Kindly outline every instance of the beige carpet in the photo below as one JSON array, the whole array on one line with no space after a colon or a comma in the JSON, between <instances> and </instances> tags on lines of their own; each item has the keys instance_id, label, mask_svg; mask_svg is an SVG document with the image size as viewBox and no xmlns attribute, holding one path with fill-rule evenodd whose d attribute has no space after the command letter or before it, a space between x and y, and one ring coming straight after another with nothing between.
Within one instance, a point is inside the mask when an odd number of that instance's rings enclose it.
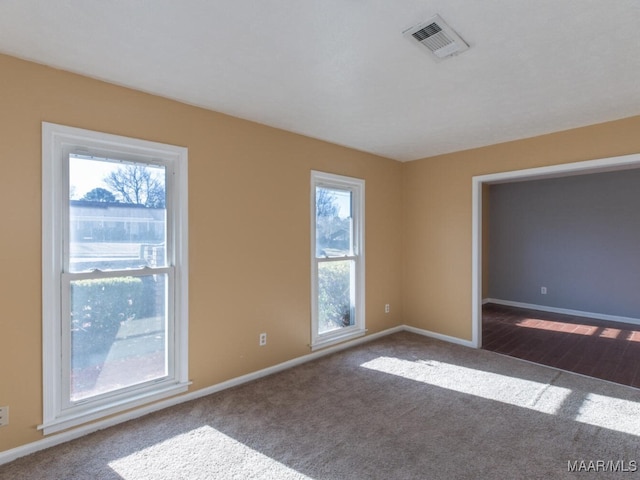
<instances>
[{"instance_id":1,"label":"beige carpet","mask_svg":"<svg viewBox=\"0 0 640 480\"><path fill-rule=\"evenodd\" d=\"M527 363L490 352L457 346L407 333L399 333L286 371L267 378L156 413L20 459L0 467L1 479L154 479L444 479L633 478L640 475L640 453L640 390Z\"/></svg>"}]
</instances>

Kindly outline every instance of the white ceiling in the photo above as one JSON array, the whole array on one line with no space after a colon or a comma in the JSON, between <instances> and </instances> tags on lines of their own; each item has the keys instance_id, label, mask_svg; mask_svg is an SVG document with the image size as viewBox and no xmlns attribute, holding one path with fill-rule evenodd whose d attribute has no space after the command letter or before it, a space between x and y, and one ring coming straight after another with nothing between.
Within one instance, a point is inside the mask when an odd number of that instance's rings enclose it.
<instances>
[{"instance_id":1,"label":"white ceiling","mask_svg":"<svg viewBox=\"0 0 640 480\"><path fill-rule=\"evenodd\" d=\"M640 114L640 2L634 0L135 0L0 0L0 52L78 73L402 161L406 161ZM438 13L472 46L464 54L436 63L427 51L403 36L402 31Z\"/></svg>"}]
</instances>

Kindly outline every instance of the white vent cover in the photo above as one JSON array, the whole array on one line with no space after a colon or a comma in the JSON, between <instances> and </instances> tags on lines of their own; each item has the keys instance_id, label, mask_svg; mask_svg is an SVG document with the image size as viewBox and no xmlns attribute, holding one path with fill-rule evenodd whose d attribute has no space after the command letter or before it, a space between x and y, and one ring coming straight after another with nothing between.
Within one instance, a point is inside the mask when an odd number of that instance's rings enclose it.
<instances>
[{"instance_id":1,"label":"white vent cover","mask_svg":"<svg viewBox=\"0 0 640 480\"><path fill-rule=\"evenodd\" d=\"M468 49L469 45L450 27L444 21L438 14L428 20L408 29L403 32L404 35L426 47L439 59L456 55Z\"/></svg>"}]
</instances>

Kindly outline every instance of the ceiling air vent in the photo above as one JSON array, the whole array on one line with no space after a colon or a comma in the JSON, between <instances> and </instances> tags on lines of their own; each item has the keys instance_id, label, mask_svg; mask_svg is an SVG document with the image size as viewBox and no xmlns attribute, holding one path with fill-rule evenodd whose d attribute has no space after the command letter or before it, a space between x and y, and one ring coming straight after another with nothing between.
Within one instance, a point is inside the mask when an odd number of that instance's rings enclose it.
<instances>
[{"instance_id":1,"label":"ceiling air vent","mask_svg":"<svg viewBox=\"0 0 640 480\"><path fill-rule=\"evenodd\" d=\"M428 20L408 29L403 32L404 35L426 47L436 58L441 59L456 55L468 49L469 45L450 27L444 21L438 14Z\"/></svg>"}]
</instances>

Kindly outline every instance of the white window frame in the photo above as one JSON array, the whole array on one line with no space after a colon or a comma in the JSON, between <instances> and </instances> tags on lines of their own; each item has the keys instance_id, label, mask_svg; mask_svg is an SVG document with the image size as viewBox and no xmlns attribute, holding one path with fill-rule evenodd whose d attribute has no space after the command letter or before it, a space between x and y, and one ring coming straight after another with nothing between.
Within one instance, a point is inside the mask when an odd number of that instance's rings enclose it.
<instances>
[{"instance_id":1,"label":"white window frame","mask_svg":"<svg viewBox=\"0 0 640 480\"><path fill-rule=\"evenodd\" d=\"M318 171L311 171L311 306L311 349L315 350L362 336L366 334L365 319L365 181L361 179ZM353 325L319 334L318 294L318 263L332 260L316 257L316 187L331 188L352 191L352 197L353 243L351 255L333 258L333 261L346 260L353 260L355 264L355 302L355 317Z\"/></svg>"},{"instance_id":2,"label":"white window frame","mask_svg":"<svg viewBox=\"0 0 640 480\"><path fill-rule=\"evenodd\" d=\"M188 237L188 213L187 168L188 152L186 148L43 122L42 127L42 217L43 367L43 423L37 427L46 435L53 433L183 392L188 389ZM68 209L68 157L70 153L116 158L165 165L167 174L167 242L172 242L166 268L132 271L133 276L150 272L170 275L169 304L173 306L168 313L169 323L167 330L169 375L155 382L149 382L107 395L72 403L68 400L68 379L63 378L62 358L68 358L69 342L62 333L65 329L62 312L68 289L62 279L65 274L64 255Z\"/></svg>"}]
</instances>

